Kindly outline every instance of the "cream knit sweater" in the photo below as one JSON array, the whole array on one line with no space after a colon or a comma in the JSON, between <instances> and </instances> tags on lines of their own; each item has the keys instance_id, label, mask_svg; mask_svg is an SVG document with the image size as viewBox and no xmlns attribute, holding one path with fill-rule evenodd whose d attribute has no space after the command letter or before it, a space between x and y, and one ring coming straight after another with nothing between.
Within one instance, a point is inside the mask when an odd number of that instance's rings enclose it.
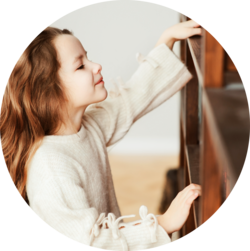
<instances>
[{"instance_id":1,"label":"cream knit sweater","mask_svg":"<svg viewBox=\"0 0 250 251\"><path fill-rule=\"evenodd\" d=\"M119 86L109 92L109 96L105 101L89 106L83 116L81 129L77 134L64 136L45 136L42 144L35 154L30 164L26 189L31 208L46 222L52 227L67 236L82 243L100 248L112 250L138 250L150 248L165 244L171 241L168 235L158 223L155 215L147 213L146 206L141 206L139 213L142 219L136 222L122 224L121 219L127 216L121 217L114 189L107 151L106 147L111 145L122 139L130 129L134 122L164 102L184 86L192 77L186 67L180 60L164 43L155 48L145 57L137 53L137 59L140 63L138 68L127 83L120 82ZM137 222L142 223L135 226ZM126 227L120 229L121 225Z\"/></svg>"}]
</instances>

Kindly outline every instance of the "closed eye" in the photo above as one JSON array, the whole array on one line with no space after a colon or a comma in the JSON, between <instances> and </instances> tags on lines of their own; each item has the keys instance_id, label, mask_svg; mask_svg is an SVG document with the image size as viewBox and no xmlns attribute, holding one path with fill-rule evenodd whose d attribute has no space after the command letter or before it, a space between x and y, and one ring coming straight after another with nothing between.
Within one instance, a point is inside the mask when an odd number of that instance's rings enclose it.
<instances>
[{"instance_id":1,"label":"closed eye","mask_svg":"<svg viewBox=\"0 0 250 251\"><path fill-rule=\"evenodd\" d=\"M85 68L84 67L84 65L81 65L77 70Z\"/></svg>"}]
</instances>

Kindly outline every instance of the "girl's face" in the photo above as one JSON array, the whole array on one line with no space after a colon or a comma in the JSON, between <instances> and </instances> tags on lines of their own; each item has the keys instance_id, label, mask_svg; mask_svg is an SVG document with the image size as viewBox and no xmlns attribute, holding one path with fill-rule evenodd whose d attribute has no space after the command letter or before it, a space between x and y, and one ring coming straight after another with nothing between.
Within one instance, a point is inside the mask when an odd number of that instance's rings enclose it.
<instances>
[{"instance_id":1,"label":"girl's face","mask_svg":"<svg viewBox=\"0 0 250 251\"><path fill-rule=\"evenodd\" d=\"M61 65L61 67L59 70L59 75L63 82L69 102L69 108L86 108L88 105L102 101L107 98L107 91L104 86L104 82L98 83L102 77L101 73L102 67L98 64L91 61L87 58L87 53L78 39L74 36L65 34L58 36L55 40L55 45Z\"/></svg>"}]
</instances>

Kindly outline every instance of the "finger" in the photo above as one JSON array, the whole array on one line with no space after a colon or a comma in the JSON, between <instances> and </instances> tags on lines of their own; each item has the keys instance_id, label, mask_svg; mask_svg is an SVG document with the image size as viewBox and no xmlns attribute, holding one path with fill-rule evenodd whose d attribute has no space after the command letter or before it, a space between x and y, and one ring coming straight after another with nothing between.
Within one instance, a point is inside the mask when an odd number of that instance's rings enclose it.
<instances>
[{"instance_id":1,"label":"finger","mask_svg":"<svg viewBox=\"0 0 250 251\"><path fill-rule=\"evenodd\" d=\"M194 191L196 194L197 192L200 197L202 192L201 189L193 189L195 190L191 190Z\"/></svg>"},{"instance_id":2,"label":"finger","mask_svg":"<svg viewBox=\"0 0 250 251\"><path fill-rule=\"evenodd\" d=\"M199 196L203 195L202 194L202 190L201 186L197 186L196 190L195 188L194 191L198 193Z\"/></svg>"},{"instance_id":3,"label":"finger","mask_svg":"<svg viewBox=\"0 0 250 251\"><path fill-rule=\"evenodd\" d=\"M183 196L185 197L190 190L194 190L196 189L201 191L201 186L197 184L192 183L187 186L181 191L180 190L180 194L181 198Z\"/></svg>"},{"instance_id":4,"label":"finger","mask_svg":"<svg viewBox=\"0 0 250 251\"><path fill-rule=\"evenodd\" d=\"M188 31L188 37L191 37L195 35L201 35L202 33L202 29L200 28L189 28Z\"/></svg>"},{"instance_id":5,"label":"finger","mask_svg":"<svg viewBox=\"0 0 250 251\"><path fill-rule=\"evenodd\" d=\"M185 199L188 195L188 193L192 190L199 190L201 193L201 186L197 184L193 184L193 183L191 184L182 190L182 193L180 197L183 199Z\"/></svg>"},{"instance_id":6,"label":"finger","mask_svg":"<svg viewBox=\"0 0 250 251\"><path fill-rule=\"evenodd\" d=\"M185 192L193 189L200 189L201 187L201 186L197 184L192 183L190 184L181 191Z\"/></svg>"},{"instance_id":7,"label":"finger","mask_svg":"<svg viewBox=\"0 0 250 251\"><path fill-rule=\"evenodd\" d=\"M199 196L202 196L202 190L199 190L198 192Z\"/></svg>"},{"instance_id":8,"label":"finger","mask_svg":"<svg viewBox=\"0 0 250 251\"><path fill-rule=\"evenodd\" d=\"M189 185L182 190L180 196L180 197L185 198L188 193L191 189L195 189L196 188L195 184L191 184Z\"/></svg>"},{"instance_id":9,"label":"finger","mask_svg":"<svg viewBox=\"0 0 250 251\"><path fill-rule=\"evenodd\" d=\"M202 188L199 184L199 187L198 185L196 189L201 193L202 193Z\"/></svg>"},{"instance_id":10,"label":"finger","mask_svg":"<svg viewBox=\"0 0 250 251\"><path fill-rule=\"evenodd\" d=\"M199 196L198 192L195 192L193 193L189 196L185 202L185 204L189 207L190 207L194 200Z\"/></svg>"}]
</instances>

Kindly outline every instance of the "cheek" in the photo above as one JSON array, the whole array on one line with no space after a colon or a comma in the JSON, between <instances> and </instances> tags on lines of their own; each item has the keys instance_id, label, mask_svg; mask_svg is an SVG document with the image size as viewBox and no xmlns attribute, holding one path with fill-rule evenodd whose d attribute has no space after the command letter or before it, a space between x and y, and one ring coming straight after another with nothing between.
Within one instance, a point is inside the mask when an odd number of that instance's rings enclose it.
<instances>
[{"instance_id":1,"label":"cheek","mask_svg":"<svg viewBox=\"0 0 250 251\"><path fill-rule=\"evenodd\" d=\"M91 102L91 97L93 97L95 90L94 88L92 76L87 74L77 74L71 82L70 87L69 85L69 90L71 98L71 100L74 104L75 106L84 105L89 104L87 103Z\"/></svg>"},{"instance_id":2,"label":"cheek","mask_svg":"<svg viewBox=\"0 0 250 251\"><path fill-rule=\"evenodd\" d=\"M91 87L92 85L92 79L89 77L83 76L85 77L80 78L82 77L75 78L73 82L74 89L75 89L79 91L87 89Z\"/></svg>"}]
</instances>

